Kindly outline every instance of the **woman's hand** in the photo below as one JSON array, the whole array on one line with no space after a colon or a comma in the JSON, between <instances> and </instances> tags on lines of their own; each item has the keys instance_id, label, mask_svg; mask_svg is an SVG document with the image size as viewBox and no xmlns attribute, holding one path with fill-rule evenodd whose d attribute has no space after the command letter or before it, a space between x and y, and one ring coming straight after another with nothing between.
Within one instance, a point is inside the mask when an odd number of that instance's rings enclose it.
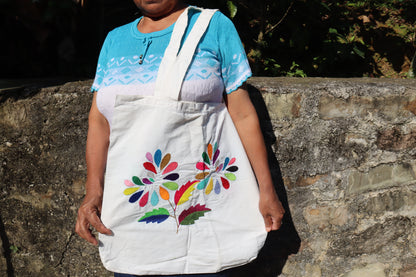
<instances>
[{"instance_id":1,"label":"woman's hand","mask_svg":"<svg viewBox=\"0 0 416 277\"><path fill-rule=\"evenodd\" d=\"M95 228L99 233L110 235L112 234L111 230L105 227L101 221L100 216L102 200L102 196L98 195L91 196L86 195L78 211L78 215L75 230L80 237L95 245L98 245L98 241L92 233L91 227Z\"/></svg>"},{"instance_id":2,"label":"woman's hand","mask_svg":"<svg viewBox=\"0 0 416 277\"><path fill-rule=\"evenodd\" d=\"M273 230L277 230L281 227L283 218L285 211L274 189L268 192L264 192L260 191L260 197L259 208L262 215L265 223L266 231L269 232Z\"/></svg>"},{"instance_id":3,"label":"woman's hand","mask_svg":"<svg viewBox=\"0 0 416 277\"><path fill-rule=\"evenodd\" d=\"M249 159L259 185L260 195L260 199L259 208L265 222L266 231L276 230L280 228L284 212L282 205L274 189L268 162L267 157L267 151L265 145L256 111L252 104L247 91L244 85L227 96L226 100L228 110L239 135Z\"/></svg>"},{"instance_id":4,"label":"woman's hand","mask_svg":"<svg viewBox=\"0 0 416 277\"><path fill-rule=\"evenodd\" d=\"M100 219L104 181L104 177L109 141L109 125L105 117L99 112L96 102L97 93L95 91L89 115L89 125L86 150L87 173L86 190L86 195L79 209L77 221L75 229L78 234L84 239L97 246L98 242L93 235L90 227L94 228L101 233L110 235L113 233L103 225Z\"/></svg>"}]
</instances>

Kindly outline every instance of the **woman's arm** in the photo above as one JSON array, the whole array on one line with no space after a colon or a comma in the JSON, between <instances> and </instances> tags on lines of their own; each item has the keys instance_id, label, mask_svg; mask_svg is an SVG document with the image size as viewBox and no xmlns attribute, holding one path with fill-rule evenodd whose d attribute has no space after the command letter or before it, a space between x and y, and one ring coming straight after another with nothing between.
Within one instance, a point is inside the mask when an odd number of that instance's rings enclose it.
<instances>
[{"instance_id":1,"label":"woman's arm","mask_svg":"<svg viewBox=\"0 0 416 277\"><path fill-rule=\"evenodd\" d=\"M256 111L250 99L247 91L244 85L232 93L227 95L226 101L228 110L242 142L257 179L259 185L260 197L259 209L263 216L267 231L276 230L280 228L284 210L274 188L267 158L267 152Z\"/></svg>"},{"instance_id":2,"label":"woman's arm","mask_svg":"<svg viewBox=\"0 0 416 277\"><path fill-rule=\"evenodd\" d=\"M89 115L89 125L86 149L87 174L86 189L86 194L82 203L78 211L78 215L75 229L78 234L83 238L94 245L98 245L98 241L93 235L91 231L90 226L94 227L98 232L111 235L113 233L103 225L100 219L103 192L104 176L109 140L109 126L107 121L105 118L99 111L96 104L96 97L97 93L95 91Z\"/></svg>"}]
</instances>

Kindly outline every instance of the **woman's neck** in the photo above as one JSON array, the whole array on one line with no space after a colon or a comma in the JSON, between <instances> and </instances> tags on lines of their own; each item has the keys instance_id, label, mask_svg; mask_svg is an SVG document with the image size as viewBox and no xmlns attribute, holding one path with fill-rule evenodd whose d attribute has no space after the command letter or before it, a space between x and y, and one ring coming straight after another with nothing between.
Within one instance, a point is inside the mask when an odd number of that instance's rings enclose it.
<instances>
[{"instance_id":1,"label":"woman's neck","mask_svg":"<svg viewBox=\"0 0 416 277\"><path fill-rule=\"evenodd\" d=\"M185 4L181 4L181 5L177 7L166 15L158 17L154 17L147 15L143 15L143 17L138 24L137 29L142 33L149 33L153 32L160 31L167 28L176 22L176 21L183 11L186 9L187 5Z\"/></svg>"}]
</instances>

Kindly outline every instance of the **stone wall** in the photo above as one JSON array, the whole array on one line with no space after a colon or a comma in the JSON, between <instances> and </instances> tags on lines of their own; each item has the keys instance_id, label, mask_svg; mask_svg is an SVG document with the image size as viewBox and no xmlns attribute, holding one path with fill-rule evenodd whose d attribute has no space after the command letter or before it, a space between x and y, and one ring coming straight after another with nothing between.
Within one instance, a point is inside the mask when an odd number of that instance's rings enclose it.
<instances>
[{"instance_id":1,"label":"stone wall","mask_svg":"<svg viewBox=\"0 0 416 277\"><path fill-rule=\"evenodd\" d=\"M255 263L236 269L235 276L259 277L338 276L352 277L365 276L416 276L416 80L358 79L325 79L251 78L250 91L261 121L276 187L288 211L281 230L270 233L264 248ZM90 80L54 86L30 86L0 91L0 251L0 276L112 276L101 266L96 248L82 241L73 231L77 208L82 199L86 171L84 153L87 125L87 115L91 99L89 91Z\"/></svg>"}]
</instances>

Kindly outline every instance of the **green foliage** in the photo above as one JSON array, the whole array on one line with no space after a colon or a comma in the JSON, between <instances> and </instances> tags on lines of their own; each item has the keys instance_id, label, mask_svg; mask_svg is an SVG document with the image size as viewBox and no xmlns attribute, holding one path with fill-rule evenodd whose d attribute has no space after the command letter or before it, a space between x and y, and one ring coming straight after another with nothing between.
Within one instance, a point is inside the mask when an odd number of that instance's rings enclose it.
<instances>
[{"instance_id":1,"label":"green foliage","mask_svg":"<svg viewBox=\"0 0 416 277\"><path fill-rule=\"evenodd\" d=\"M408 77L411 69L411 62L415 54L415 46L416 0L395 0L391 1L371 0L330 1L326 0L281 0L275 1L261 0L257 1L241 0L232 0L239 13L231 15L230 9L226 10L235 23L242 38L255 75L278 76L318 76L341 77L364 76ZM221 7L221 0L217 0L217 7Z\"/></svg>"},{"instance_id":2,"label":"green foliage","mask_svg":"<svg viewBox=\"0 0 416 277\"><path fill-rule=\"evenodd\" d=\"M261 76L314 76L337 77L369 76L378 77L413 77L415 72L416 32L416 0L350 0L346 1L318 0L193 0L188 2L193 5L219 9L233 20L244 44L254 75ZM0 44L0 51L7 54L0 57L2 62L8 65L1 73L3 77L27 77L51 75L62 75L93 76L100 47L108 31L118 26L129 22L140 15L132 0L89 0L81 7L81 1L69 0L40 0L22 1L0 0L0 13L3 26L0 30L0 36L8 38L8 44Z\"/></svg>"},{"instance_id":3,"label":"green foliage","mask_svg":"<svg viewBox=\"0 0 416 277\"><path fill-rule=\"evenodd\" d=\"M12 254L14 254L18 253L20 249L16 246L14 245L12 245L8 248L10 249Z\"/></svg>"}]
</instances>

